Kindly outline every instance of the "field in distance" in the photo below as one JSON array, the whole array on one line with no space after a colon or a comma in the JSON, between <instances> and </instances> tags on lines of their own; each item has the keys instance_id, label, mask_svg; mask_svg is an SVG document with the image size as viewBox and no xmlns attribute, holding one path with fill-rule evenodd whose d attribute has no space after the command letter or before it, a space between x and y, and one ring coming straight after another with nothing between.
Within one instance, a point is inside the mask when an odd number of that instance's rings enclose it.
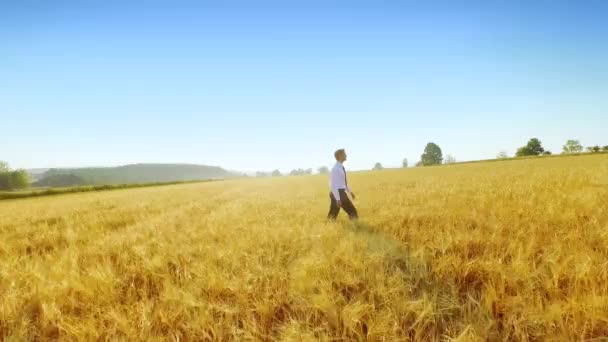
<instances>
[{"instance_id":1,"label":"field in distance","mask_svg":"<svg viewBox=\"0 0 608 342\"><path fill-rule=\"evenodd\" d=\"M608 336L608 155L590 155L567 158L534 159L358 173L350 173L349 182L356 192L361 221L353 226L342 216L336 225L324 223L328 205L327 176L243 179L0 201L0 340L104 339L135 340L389 340L579 340Z\"/></svg>"}]
</instances>

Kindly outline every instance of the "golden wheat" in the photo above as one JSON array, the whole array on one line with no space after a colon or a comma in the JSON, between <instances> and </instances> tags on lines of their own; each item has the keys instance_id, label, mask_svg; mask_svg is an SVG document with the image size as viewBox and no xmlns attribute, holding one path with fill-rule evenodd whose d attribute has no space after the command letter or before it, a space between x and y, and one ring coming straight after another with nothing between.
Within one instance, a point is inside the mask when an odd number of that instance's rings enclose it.
<instances>
[{"instance_id":1,"label":"golden wheat","mask_svg":"<svg viewBox=\"0 0 608 342\"><path fill-rule=\"evenodd\" d=\"M359 195L357 203L362 219L354 226L343 217L335 224L324 223L328 204L327 179L322 176L240 180L76 194L0 202L0 338L9 341L36 340L273 340L296 341L321 340L423 340L576 340L608 336L608 156L596 155L355 173L348 179Z\"/></svg>"}]
</instances>

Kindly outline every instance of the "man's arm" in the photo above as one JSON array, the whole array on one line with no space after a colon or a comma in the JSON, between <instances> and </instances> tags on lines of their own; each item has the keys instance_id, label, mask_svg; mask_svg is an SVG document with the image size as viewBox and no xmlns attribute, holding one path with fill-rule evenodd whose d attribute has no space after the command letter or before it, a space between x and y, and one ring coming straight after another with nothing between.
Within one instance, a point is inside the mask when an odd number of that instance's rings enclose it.
<instances>
[{"instance_id":1,"label":"man's arm","mask_svg":"<svg viewBox=\"0 0 608 342\"><path fill-rule=\"evenodd\" d=\"M348 185L346 183L346 191L351 194L350 195L354 200L355 198L356 197L354 193ZM345 172L344 176L346 180L346 171L344 171Z\"/></svg>"},{"instance_id":2,"label":"man's arm","mask_svg":"<svg viewBox=\"0 0 608 342\"><path fill-rule=\"evenodd\" d=\"M347 186L347 189L346 189L353 199L357 198L356 197L355 194L351 189L351 188Z\"/></svg>"},{"instance_id":3,"label":"man's arm","mask_svg":"<svg viewBox=\"0 0 608 342\"><path fill-rule=\"evenodd\" d=\"M335 167L331 172L330 179L330 185L331 191L339 207L341 206L339 190L338 186L341 175Z\"/></svg>"}]
</instances>

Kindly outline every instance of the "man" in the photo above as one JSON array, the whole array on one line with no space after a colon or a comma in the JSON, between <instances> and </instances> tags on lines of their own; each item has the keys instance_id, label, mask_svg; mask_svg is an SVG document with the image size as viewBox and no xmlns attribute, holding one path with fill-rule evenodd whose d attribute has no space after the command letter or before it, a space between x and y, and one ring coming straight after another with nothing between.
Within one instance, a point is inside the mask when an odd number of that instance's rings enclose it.
<instances>
[{"instance_id":1,"label":"man","mask_svg":"<svg viewBox=\"0 0 608 342\"><path fill-rule=\"evenodd\" d=\"M335 220L341 208L345 210L351 220L354 220L358 218L357 210L351 201L347 193L349 193L355 200L355 195L348 186L345 168L344 168L343 163L348 159L344 149L340 149L335 151L334 155L337 162L331 171L330 178L330 198L331 202L328 217L329 220Z\"/></svg>"}]
</instances>

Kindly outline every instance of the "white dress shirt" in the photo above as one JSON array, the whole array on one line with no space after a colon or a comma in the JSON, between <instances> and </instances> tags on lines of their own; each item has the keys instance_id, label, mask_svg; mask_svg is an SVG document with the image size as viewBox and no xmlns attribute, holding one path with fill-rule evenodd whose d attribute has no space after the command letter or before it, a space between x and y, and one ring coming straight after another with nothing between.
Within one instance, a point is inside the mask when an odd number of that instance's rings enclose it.
<instances>
[{"instance_id":1,"label":"white dress shirt","mask_svg":"<svg viewBox=\"0 0 608 342\"><path fill-rule=\"evenodd\" d=\"M341 162L337 162L331 170L329 186L332 193L335 199L339 201L340 200L339 189L344 189L350 193L352 192L347 185L346 176L345 170Z\"/></svg>"}]
</instances>

